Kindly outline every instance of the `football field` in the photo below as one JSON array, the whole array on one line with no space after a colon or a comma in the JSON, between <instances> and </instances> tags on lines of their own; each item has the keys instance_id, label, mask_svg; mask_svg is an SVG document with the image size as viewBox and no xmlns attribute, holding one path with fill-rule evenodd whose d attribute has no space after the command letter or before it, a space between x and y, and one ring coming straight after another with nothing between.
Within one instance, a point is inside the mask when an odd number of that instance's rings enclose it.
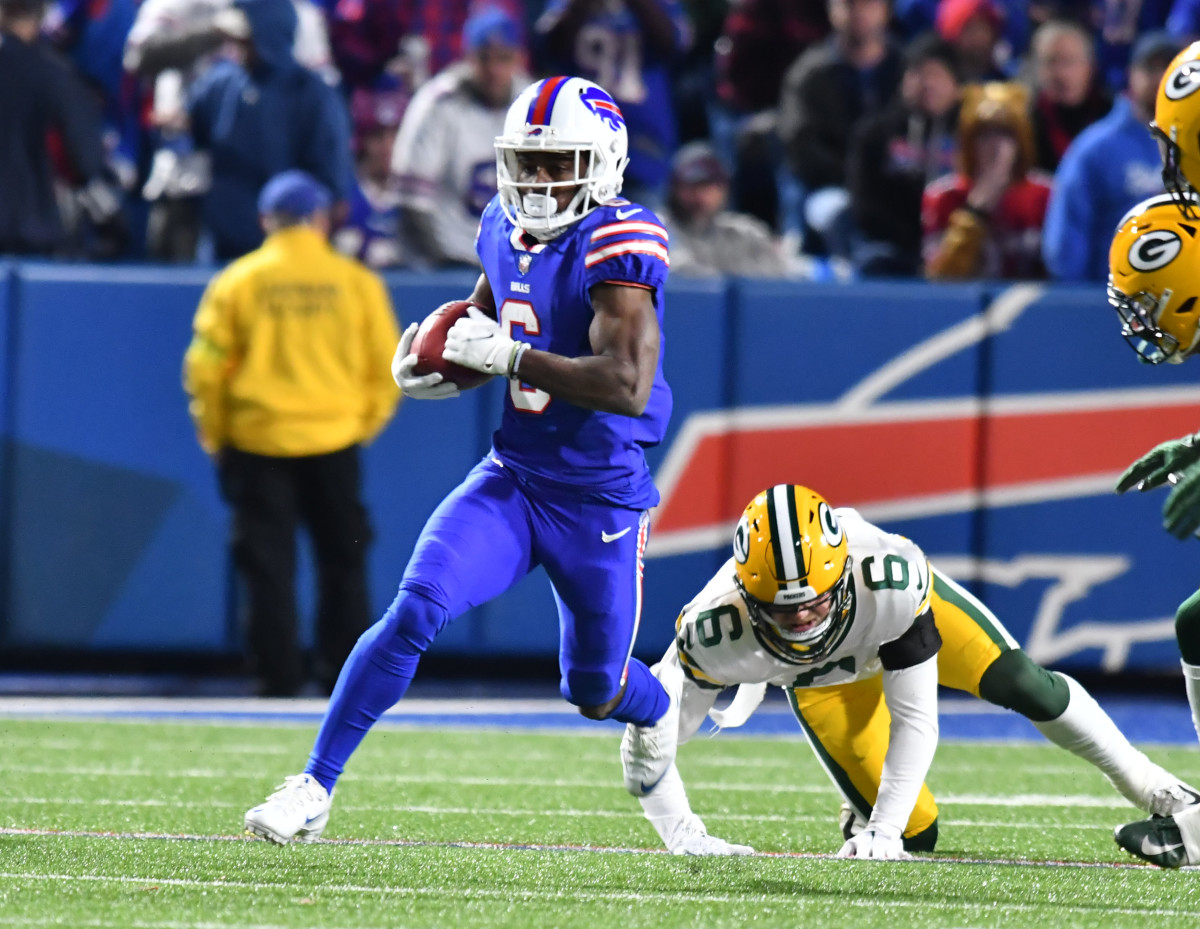
<instances>
[{"instance_id":1,"label":"football field","mask_svg":"<svg viewBox=\"0 0 1200 929\"><path fill-rule=\"evenodd\" d=\"M680 766L695 808L714 835L754 846L760 854L740 859L676 858L659 851L658 838L621 785L618 726L539 728L496 722L465 725L382 724L368 736L339 785L329 826L321 842L281 848L241 835L242 813L303 765L315 727L310 720L158 716L70 718L67 712L0 718L0 926L142 929L308 927L394 929L491 927L604 929L688 927L1054 927L1200 926L1200 873L1161 871L1132 861L1111 840L1113 826L1138 816L1091 767L1062 751L1033 741L942 741L929 779L941 808L939 851L909 864L838 861L837 796L803 740L797 736L699 738L681 749ZM1150 755L1193 783L1200 782L1200 752L1189 746L1148 746Z\"/></svg>"}]
</instances>

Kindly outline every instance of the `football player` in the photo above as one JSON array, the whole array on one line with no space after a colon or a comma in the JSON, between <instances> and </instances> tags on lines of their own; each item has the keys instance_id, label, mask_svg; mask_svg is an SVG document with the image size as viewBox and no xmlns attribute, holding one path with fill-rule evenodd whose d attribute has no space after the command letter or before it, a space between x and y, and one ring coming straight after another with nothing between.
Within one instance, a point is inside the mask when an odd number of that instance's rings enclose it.
<instances>
[{"instance_id":1,"label":"football player","mask_svg":"<svg viewBox=\"0 0 1200 929\"><path fill-rule=\"evenodd\" d=\"M654 671L672 696L669 712L652 728L629 724L622 742L623 779L670 850L679 854L742 854L746 846L719 847L692 812L674 760L676 745L694 734L724 688L751 684L749 703L740 707L743 688L718 722L726 727L744 721L767 684L782 687L810 744L843 798L841 858L904 859L913 851L931 851L937 839L937 805L924 781L938 740L937 687L940 683L1023 714L1051 741L1097 766L1128 801L1153 814L1170 814L1195 798L1196 793L1132 746L1095 701L1074 679L1036 665L982 603L932 566L916 543L870 524L851 508L833 509L817 492L803 486L777 485L756 496L745 509L733 536L733 555L678 617L676 639Z\"/></svg>"},{"instance_id":2,"label":"football player","mask_svg":"<svg viewBox=\"0 0 1200 929\"><path fill-rule=\"evenodd\" d=\"M350 756L375 721L404 695L422 655L440 630L462 612L499 594L540 564L551 579L559 609L561 692L586 717L652 726L667 711L669 697L644 663L630 657L639 620L643 553L648 533L648 510L659 501L643 451L662 440L673 401L661 369L663 290L668 271L667 233L650 209L618 198L628 157L626 128L621 112L605 89L583 79L560 76L536 82L515 99L496 144L499 193L483 211L476 246L483 270L469 299L474 307L447 332L443 359L508 380L502 420L489 453L434 511L417 541L396 598L381 620L363 635L342 670L304 772L287 778L281 789L245 815L246 829L278 843L316 840L326 824L334 785ZM404 333L393 362L393 376L408 397L443 399L457 395L458 388L439 373L415 374L414 325Z\"/></svg>"},{"instance_id":3,"label":"football player","mask_svg":"<svg viewBox=\"0 0 1200 929\"><path fill-rule=\"evenodd\" d=\"M1164 177L1172 193L1146 200L1128 213L1116 231L1110 250L1109 301L1121 316L1123 334L1142 360L1152 364L1181 362L1195 353L1200 342L1200 209L1187 178L1200 178L1200 95L1185 109L1181 105L1200 84L1200 45L1192 45L1168 69L1160 89L1156 117L1169 132L1164 143ZM1118 480L1116 492L1151 490L1169 484L1173 486L1163 506L1163 527L1181 540L1200 528L1200 438L1199 434L1163 442L1130 466ZM1200 810L1199 806L1179 812L1175 817L1128 824L1116 829L1116 842L1132 854L1166 868L1200 863ZM1200 734L1200 590L1178 607L1175 626L1187 696L1195 726Z\"/></svg>"}]
</instances>

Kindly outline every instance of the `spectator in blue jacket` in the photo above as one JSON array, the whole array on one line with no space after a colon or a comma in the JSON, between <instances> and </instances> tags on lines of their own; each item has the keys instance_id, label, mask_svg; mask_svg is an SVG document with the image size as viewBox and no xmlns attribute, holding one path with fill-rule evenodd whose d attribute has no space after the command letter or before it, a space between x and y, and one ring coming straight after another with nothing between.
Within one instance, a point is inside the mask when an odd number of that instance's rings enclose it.
<instances>
[{"instance_id":1,"label":"spectator in blue jacket","mask_svg":"<svg viewBox=\"0 0 1200 929\"><path fill-rule=\"evenodd\" d=\"M1108 251L1112 235L1125 212L1139 201L1162 190L1158 146L1145 127L1152 117L1157 88L1165 68L1183 44L1162 32L1143 35L1133 48L1126 95L1118 99L1109 115L1083 131L1065 152L1056 174L1043 232L1043 260L1052 277L1066 281L1105 281L1108 273Z\"/></svg>"},{"instance_id":2,"label":"spectator in blue jacket","mask_svg":"<svg viewBox=\"0 0 1200 929\"><path fill-rule=\"evenodd\" d=\"M291 0L235 0L233 7L219 14L219 26L240 48L242 61L219 60L192 86L187 112L196 147L211 153L212 181L203 206L204 224L212 239L215 256L220 262L236 258L258 247L264 241L255 206L260 190L269 178L288 169L303 169L314 176L335 194L335 219L343 214L352 176L349 118L345 102L317 73L298 64L292 52L298 19Z\"/></svg>"}]
</instances>

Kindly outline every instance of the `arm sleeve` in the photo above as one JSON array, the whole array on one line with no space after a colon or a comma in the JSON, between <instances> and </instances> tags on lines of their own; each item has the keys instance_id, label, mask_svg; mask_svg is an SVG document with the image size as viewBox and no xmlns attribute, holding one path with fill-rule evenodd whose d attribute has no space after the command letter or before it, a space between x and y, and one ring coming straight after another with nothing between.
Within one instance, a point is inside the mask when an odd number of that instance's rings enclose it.
<instances>
[{"instance_id":1,"label":"arm sleeve","mask_svg":"<svg viewBox=\"0 0 1200 929\"><path fill-rule=\"evenodd\" d=\"M779 131L790 169L810 191L826 186L842 184L844 179L843 148L844 117L838 112L839 101L828 97L829 86L806 60L806 54L786 74L780 100Z\"/></svg>"},{"instance_id":2,"label":"arm sleeve","mask_svg":"<svg viewBox=\"0 0 1200 929\"><path fill-rule=\"evenodd\" d=\"M1068 149L1055 175L1055 181L1048 205L1043 229L1042 246L1043 260L1052 277L1065 281L1084 281L1088 279L1088 264L1093 250L1093 238L1099 234L1105 236L1105 249L1108 243L1107 238L1112 231L1095 229L1095 212L1092 198L1097 190L1088 183L1086 157L1077 149Z\"/></svg>"},{"instance_id":3,"label":"arm sleeve","mask_svg":"<svg viewBox=\"0 0 1200 929\"><path fill-rule=\"evenodd\" d=\"M887 242L902 243L911 235L914 224L905 214L904 191L898 190L884 170L887 158L887 140L885 128L876 120L854 132L847 160L847 187L850 192L852 211L859 228L870 239ZM918 204L910 206L910 210L920 210Z\"/></svg>"},{"instance_id":4,"label":"arm sleeve","mask_svg":"<svg viewBox=\"0 0 1200 929\"><path fill-rule=\"evenodd\" d=\"M967 209L961 207L950 214L947 227L941 237L931 248L926 257L926 275L931 279L953 279L970 277L976 274L981 264L988 229L983 220Z\"/></svg>"},{"instance_id":5,"label":"arm sleeve","mask_svg":"<svg viewBox=\"0 0 1200 929\"><path fill-rule=\"evenodd\" d=\"M942 641L934 620L932 609L927 609L916 618L913 624L902 636L879 647L879 656L885 670L898 671L921 663L936 655L940 649Z\"/></svg>"},{"instance_id":6,"label":"arm sleeve","mask_svg":"<svg viewBox=\"0 0 1200 929\"><path fill-rule=\"evenodd\" d=\"M401 394L391 374L391 360L400 337L398 325L387 290L381 278L368 270L362 268L362 287L365 317L364 337L365 343L364 412L363 433L365 442L373 440L393 416Z\"/></svg>"},{"instance_id":7,"label":"arm sleeve","mask_svg":"<svg viewBox=\"0 0 1200 929\"><path fill-rule=\"evenodd\" d=\"M73 168L84 181L100 177L104 170L104 154L99 110L91 93L81 80L75 76L65 64L55 61L52 67L42 72L48 81L49 99L53 108L52 121L59 129Z\"/></svg>"},{"instance_id":8,"label":"arm sleeve","mask_svg":"<svg viewBox=\"0 0 1200 929\"><path fill-rule=\"evenodd\" d=\"M303 141L306 163L313 175L331 190L336 200L345 200L349 196L353 179L349 114L342 97L313 72L309 72L313 93L314 112L309 131Z\"/></svg>"},{"instance_id":9,"label":"arm sleeve","mask_svg":"<svg viewBox=\"0 0 1200 929\"><path fill-rule=\"evenodd\" d=\"M882 769L879 793L870 818L870 824L885 824L903 833L916 802L936 749L938 738L937 695L937 657L930 657L922 663L896 671L884 670L882 681L885 701L891 714L889 742Z\"/></svg>"},{"instance_id":10,"label":"arm sleeve","mask_svg":"<svg viewBox=\"0 0 1200 929\"><path fill-rule=\"evenodd\" d=\"M183 386L190 399L189 408L202 448L210 454L219 451L225 443L227 434L227 377L234 364L233 300L222 278L218 277L206 289L194 319L192 340L185 354L183 376Z\"/></svg>"},{"instance_id":11,"label":"arm sleeve","mask_svg":"<svg viewBox=\"0 0 1200 929\"><path fill-rule=\"evenodd\" d=\"M430 89L424 93L418 92L403 116L393 149L392 170L398 181L401 203L407 209L430 213L437 208L437 194L447 158L444 143L444 134L439 130L443 123L437 119L434 104L438 96Z\"/></svg>"}]
</instances>

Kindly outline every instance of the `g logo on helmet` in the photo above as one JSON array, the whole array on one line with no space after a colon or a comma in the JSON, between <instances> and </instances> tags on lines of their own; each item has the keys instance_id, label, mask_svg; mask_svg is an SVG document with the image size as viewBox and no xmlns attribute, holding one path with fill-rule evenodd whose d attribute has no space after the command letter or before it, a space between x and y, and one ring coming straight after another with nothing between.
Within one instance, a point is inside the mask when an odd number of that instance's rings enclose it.
<instances>
[{"instance_id":1,"label":"g logo on helmet","mask_svg":"<svg viewBox=\"0 0 1200 929\"><path fill-rule=\"evenodd\" d=\"M1182 250L1182 241L1179 235L1171 230L1162 229L1148 231L1137 238L1131 246L1129 252L1129 262L1135 270L1143 272L1155 271L1164 267L1174 260Z\"/></svg>"},{"instance_id":2,"label":"g logo on helmet","mask_svg":"<svg viewBox=\"0 0 1200 929\"><path fill-rule=\"evenodd\" d=\"M740 520L736 528L734 537L733 546L734 556L737 563L744 564L748 561L750 544L748 518L745 514Z\"/></svg>"},{"instance_id":3,"label":"g logo on helmet","mask_svg":"<svg viewBox=\"0 0 1200 929\"><path fill-rule=\"evenodd\" d=\"M1200 90L1200 63L1193 61L1188 61L1177 67L1166 79L1163 83L1163 91L1168 99L1175 101L1180 100Z\"/></svg>"},{"instance_id":4,"label":"g logo on helmet","mask_svg":"<svg viewBox=\"0 0 1200 929\"><path fill-rule=\"evenodd\" d=\"M840 523L833 511L826 503L822 502L818 505L818 517L825 540L832 547L838 546L842 541L843 533Z\"/></svg>"}]
</instances>

